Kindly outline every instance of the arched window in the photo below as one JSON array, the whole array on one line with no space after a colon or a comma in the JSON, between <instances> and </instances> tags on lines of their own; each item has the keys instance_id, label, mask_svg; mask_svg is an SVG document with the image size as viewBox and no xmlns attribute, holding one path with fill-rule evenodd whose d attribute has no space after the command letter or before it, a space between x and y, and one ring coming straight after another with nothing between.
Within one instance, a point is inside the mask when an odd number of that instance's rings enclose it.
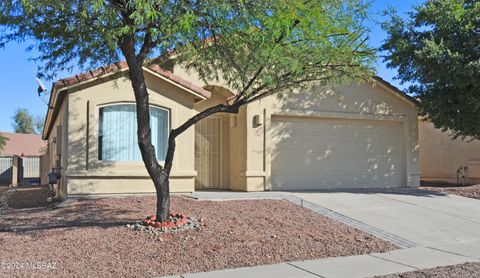
<instances>
[{"instance_id":1,"label":"arched window","mask_svg":"<svg viewBox=\"0 0 480 278\"><path fill-rule=\"evenodd\" d=\"M120 104L101 107L99 111L99 160L108 161L141 161L142 159L138 145L137 134L137 127L136 108L134 104ZM169 110L153 106L150 106L150 119L152 134L152 143L155 147L157 159L161 161L165 159L169 129Z\"/></svg>"}]
</instances>

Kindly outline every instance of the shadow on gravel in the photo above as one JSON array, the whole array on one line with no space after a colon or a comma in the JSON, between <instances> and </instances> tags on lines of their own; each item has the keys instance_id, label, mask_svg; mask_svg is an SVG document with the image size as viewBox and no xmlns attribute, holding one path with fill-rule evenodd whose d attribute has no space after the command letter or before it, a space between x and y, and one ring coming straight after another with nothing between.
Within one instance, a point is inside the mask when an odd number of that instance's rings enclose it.
<instances>
[{"instance_id":1,"label":"shadow on gravel","mask_svg":"<svg viewBox=\"0 0 480 278\"><path fill-rule=\"evenodd\" d=\"M30 232L55 229L75 229L81 227L94 227L109 228L117 226L123 226L139 221L134 215L138 217L138 213L132 215L135 210L135 206L129 209L119 209L109 205L101 200L95 202L91 200L75 199L70 199L66 201L49 207L21 209L5 208L3 212L3 219L0 219L0 232L13 232L17 233ZM132 217L128 217L129 213Z\"/></svg>"}]
</instances>

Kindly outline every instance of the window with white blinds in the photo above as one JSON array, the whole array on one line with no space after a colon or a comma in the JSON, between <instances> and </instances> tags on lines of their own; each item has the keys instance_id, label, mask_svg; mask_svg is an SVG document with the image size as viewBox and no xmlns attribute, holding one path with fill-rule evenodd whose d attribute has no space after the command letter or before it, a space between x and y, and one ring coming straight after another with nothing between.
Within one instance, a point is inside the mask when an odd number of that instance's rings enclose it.
<instances>
[{"instance_id":1,"label":"window with white blinds","mask_svg":"<svg viewBox=\"0 0 480 278\"><path fill-rule=\"evenodd\" d=\"M108 161L140 161L142 160L137 141L137 128L136 109L134 104L120 104L101 107L99 111L99 160ZM150 120L152 135L152 143L155 147L157 160L163 161L166 153L169 128L169 110L151 106L150 109Z\"/></svg>"}]
</instances>

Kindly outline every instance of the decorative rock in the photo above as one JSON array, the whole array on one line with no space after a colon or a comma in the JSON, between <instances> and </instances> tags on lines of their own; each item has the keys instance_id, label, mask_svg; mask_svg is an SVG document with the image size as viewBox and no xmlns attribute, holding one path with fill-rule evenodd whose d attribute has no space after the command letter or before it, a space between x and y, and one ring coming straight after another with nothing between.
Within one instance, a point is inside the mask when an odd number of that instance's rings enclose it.
<instances>
[{"instance_id":1,"label":"decorative rock","mask_svg":"<svg viewBox=\"0 0 480 278\"><path fill-rule=\"evenodd\" d=\"M150 225L146 225L142 223L128 224L127 223L126 228L130 229L137 232L143 232L151 234L157 235L165 233L172 233L181 232L186 230L199 228L200 226L199 222L194 218L192 217L185 217L186 221L183 225L174 226L172 227L171 225L162 227L163 226L157 225L160 227L154 227ZM162 240L159 241L163 241L163 238Z\"/></svg>"}]
</instances>

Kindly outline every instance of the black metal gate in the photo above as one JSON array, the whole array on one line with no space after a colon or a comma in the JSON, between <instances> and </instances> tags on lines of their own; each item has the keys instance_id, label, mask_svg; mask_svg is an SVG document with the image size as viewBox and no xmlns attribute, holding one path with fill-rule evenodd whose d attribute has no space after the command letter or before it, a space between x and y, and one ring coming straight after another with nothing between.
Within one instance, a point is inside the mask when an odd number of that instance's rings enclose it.
<instances>
[{"instance_id":1,"label":"black metal gate","mask_svg":"<svg viewBox=\"0 0 480 278\"><path fill-rule=\"evenodd\" d=\"M40 184L41 176L41 160L39 156L27 156L23 157L13 156L0 156L0 185L9 185L13 184L28 185L36 185ZM18 177L16 181L12 181L14 177ZM14 170L17 171L15 176ZM15 164L18 167L14 167Z\"/></svg>"}]
</instances>

